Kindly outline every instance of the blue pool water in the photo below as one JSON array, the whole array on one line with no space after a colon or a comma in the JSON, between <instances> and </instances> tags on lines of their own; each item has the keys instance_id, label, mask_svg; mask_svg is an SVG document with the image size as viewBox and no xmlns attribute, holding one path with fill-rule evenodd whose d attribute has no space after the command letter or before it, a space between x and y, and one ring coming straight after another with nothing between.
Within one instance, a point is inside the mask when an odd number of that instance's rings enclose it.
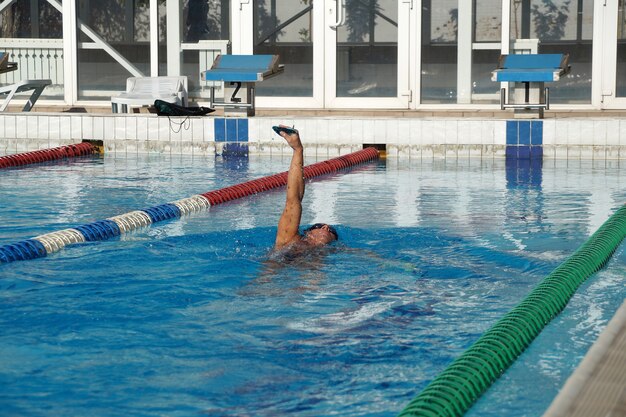
<instances>
[{"instance_id":1,"label":"blue pool water","mask_svg":"<svg viewBox=\"0 0 626 417\"><path fill-rule=\"evenodd\" d=\"M394 416L442 370L568 256L625 201L624 168L613 162L548 161L541 166L477 160L427 161L390 160L366 165L307 183L302 224L326 221L336 225L342 240L326 250L283 265L267 260L285 195L282 189L213 207L207 212L163 223L115 239L69 247L47 258L0 265L0 411L8 416L84 416L295 415ZM0 172L0 245L171 201L288 169L287 157L221 158L144 156L124 158L87 159ZM469 412L471 416L540 416L624 299L625 253L621 247L606 268L584 284L564 311Z\"/></svg>"}]
</instances>

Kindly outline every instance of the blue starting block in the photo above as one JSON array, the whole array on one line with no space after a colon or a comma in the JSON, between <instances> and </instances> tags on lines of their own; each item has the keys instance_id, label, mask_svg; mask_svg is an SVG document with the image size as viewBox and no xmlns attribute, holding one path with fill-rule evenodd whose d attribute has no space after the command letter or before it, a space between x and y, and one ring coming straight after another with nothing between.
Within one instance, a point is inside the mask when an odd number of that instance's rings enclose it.
<instances>
[{"instance_id":1,"label":"blue starting block","mask_svg":"<svg viewBox=\"0 0 626 417\"><path fill-rule=\"evenodd\" d=\"M516 55L504 55L500 57L498 68L492 72L492 81L499 82L509 82L509 98L507 102L505 88L501 89L500 103L501 109L512 108L518 113L526 115L534 113L543 118L544 109L549 109L549 89L545 86L545 82L555 82L570 71L569 54L518 54Z\"/></svg>"},{"instance_id":2,"label":"blue starting block","mask_svg":"<svg viewBox=\"0 0 626 417\"><path fill-rule=\"evenodd\" d=\"M284 66L278 63L279 55L218 55L210 69L202 72L201 77L203 81L220 81L224 83L224 100L220 102L215 102L215 87L211 87L211 107L222 106L226 115L245 116L253 116L255 112L255 83L259 82L277 75L284 71Z\"/></svg>"}]
</instances>

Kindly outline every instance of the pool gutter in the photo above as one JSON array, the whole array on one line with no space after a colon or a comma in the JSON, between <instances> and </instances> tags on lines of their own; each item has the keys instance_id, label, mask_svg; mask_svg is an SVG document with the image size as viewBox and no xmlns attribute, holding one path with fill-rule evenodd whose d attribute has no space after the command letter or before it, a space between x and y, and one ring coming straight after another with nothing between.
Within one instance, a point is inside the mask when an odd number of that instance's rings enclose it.
<instances>
[{"instance_id":1,"label":"pool gutter","mask_svg":"<svg viewBox=\"0 0 626 417\"><path fill-rule=\"evenodd\" d=\"M576 370L568 379L555 399L542 417L593 417L622 416L626 411L626 299L587 353Z\"/></svg>"}]
</instances>

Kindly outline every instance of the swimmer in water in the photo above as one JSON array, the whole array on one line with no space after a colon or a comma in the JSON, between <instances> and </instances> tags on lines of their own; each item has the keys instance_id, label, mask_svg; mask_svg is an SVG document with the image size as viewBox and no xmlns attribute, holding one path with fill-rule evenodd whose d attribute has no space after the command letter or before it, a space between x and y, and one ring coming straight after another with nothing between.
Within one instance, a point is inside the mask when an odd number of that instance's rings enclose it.
<instances>
[{"instance_id":1,"label":"swimmer in water","mask_svg":"<svg viewBox=\"0 0 626 417\"><path fill-rule=\"evenodd\" d=\"M302 204L305 188L303 164L303 147L298 132L289 133L283 130L279 133L293 150L293 153L288 173L285 208L280 218L275 243L275 250L280 250L288 247L297 246L299 251L308 247L320 247L328 244L338 239L338 234L332 226L324 223L318 223L304 230L303 234L299 233L302 210Z\"/></svg>"}]
</instances>

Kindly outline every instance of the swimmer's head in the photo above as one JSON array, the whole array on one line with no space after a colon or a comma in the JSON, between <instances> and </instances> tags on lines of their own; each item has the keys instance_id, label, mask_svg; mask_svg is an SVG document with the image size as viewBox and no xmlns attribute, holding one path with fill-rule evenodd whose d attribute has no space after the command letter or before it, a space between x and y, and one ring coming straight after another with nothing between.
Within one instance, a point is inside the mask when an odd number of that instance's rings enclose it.
<instances>
[{"instance_id":1,"label":"swimmer's head","mask_svg":"<svg viewBox=\"0 0 626 417\"><path fill-rule=\"evenodd\" d=\"M338 239L338 234L334 227L324 223L317 223L304 230L304 236L307 241L308 242L314 245L324 245L332 242Z\"/></svg>"}]
</instances>

